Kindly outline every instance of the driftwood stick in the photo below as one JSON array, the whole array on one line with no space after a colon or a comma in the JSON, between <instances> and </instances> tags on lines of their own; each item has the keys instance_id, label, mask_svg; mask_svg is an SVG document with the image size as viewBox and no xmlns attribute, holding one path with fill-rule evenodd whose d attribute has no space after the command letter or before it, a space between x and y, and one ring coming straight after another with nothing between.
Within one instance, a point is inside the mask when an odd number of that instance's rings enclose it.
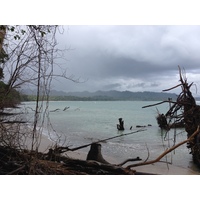
<instances>
[{"instance_id":1,"label":"driftwood stick","mask_svg":"<svg viewBox=\"0 0 200 200\"><path fill-rule=\"evenodd\" d=\"M181 83L175 86L168 89L162 90L163 91L168 91L176 88L180 86L184 86L185 88L186 82L188 80L183 81L182 74L180 66L178 66L179 71L180 81ZM193 85L193 81L188 87L188 89Z\"/></svg>"},{"instance_id":2,"label":"driftwood stick","mask_svg":"<svg viewBox=\"0 0 200 200\"><path fill-rule=\"evenodd\" d=\"M170 103L168 102L172 103L176 103L177 102L169 101L165 100L167 101L163 101L158 103L145 106L141 107L144 108L150 107L158 105L165 103Z\"/></svg>"},{"instance_id":3,"label":"driftwood stick","mask_svg":"<svg viewBox=\"0 0 200 200\"><path fill-rule=\"evenodd\" d=\"M48 112L56 112L60 110L58 107L57 109L50 111Z\"/></svg>"},{"instance_id":4,"label":"driftwood stick","mask_svg":"<svg viewBox=\"0 0 200 200\"><path fill-rule=\"evenodd\" d=\"M24 123L28 123L25 121L21 121L15 120L13 121L2 121L2 123L7 124L15 124L15 123L19 124Z\"/></svg>"},{"instance_id":5,"label":"driftwood stick","mask_svg":"<svg viewBox=\"0 0 200 200\"><path fill-rule=\"evenodd\" d=\"M179 72L180 80L183 85L184 82L182 76L182 74L180 66L178 65Z\"/></svg>"},{"instance_id":6,"label":"driftwood stick","mask_svg":"<svg viewBox=\"0 0 200 200\"><path fill-rule=\"evenodd\" d=\"M24 169L26 166L24 165L20 167L15 170L12 171L7 174L8 175L13 175Z\"/></svg>"},{"instance_id":7,"label":"driftwood stick","mask_svg":"<svg viewBox=\"0 0 200 200\"><path fill-rule=\"evenodd\" d=\"M188 87L189 88L193 85L193 81Z\"/></svg>"},{"instance_id":8,"label":"driftwood stick","mask_svg":"<svg viewBox=\"0 0 200 200\"><path fill-rule=\"evenodd\" d=\"M122 166L128 162L138 161L143 160L138 157L135 158L129 159L128 159L119 164L116 165L118 166Z\"/></svg>"},{"instance_id":9,"label":"driftwood stick","mask_svg":"<svg viewBox=\"0 0 200 200\"><path fill-rule=\"evenodd\" d=\"M95 142L93 142L89 144L74 148L68 150L73 151L83 148L84 148L91 145L91 144L103 142L113 139L124 136L130 135L138 132L144 131L147 129L142 129L132 132L120 135L111 137L106 139L99 140Z\"/></svg>"},{"instance_id":10,"label":"driftwood stick","mask_svg":"<svg viewBox=\"0 0 200 200\"><path fill-rule=\"evenodd\" d=\"M188 142L194 138L200 131L200 127L198 126L196 131L187 139L181 142L176 145L175 145L169 149L168 149L165 151L158 157L154 160L149 161L147 162L143 162L135 164L134 164L127 166L127 169L129 169L133 167L141 166L151 164L158 162L166 155L175 149L184 144Z\"/></svg>"},{"instance_id":11,"label":"driftwood stick","mask_svg":"<svg viewBox=\"0 0 200 200\"><path fill-rule=\"evenodd\" d=\"M168 91L176 88L182 85L183 84L179 84L175 86L168 89L162 90L163 91Z\"/></svg>"},{"instance_id":12,"label":"driftwood stick","mask_svg":"<svg viewBox=\"0 0 200 200\"><path fill-rule=\"evenodd\" d=\"M85 148L91 145L92 144L103 142L113 139L124 136L130 135L135 133L140 132L147 130L148 129L139 129L139 130L132 132L124 134L119 135L104 139L96 141L97 142L93 142L88 144L73 148L65 147L59 147L55 149L60 150L64 150L66 151L62 151L62 153L68 151L75 151L80 149Z\"/></svg>"},{"instance_id":13,"label":"driftwood stick","mask_svg":"<svg viewBox=\"0 0 200 200\"><path fill-rule=\"evenodd\" d=\"M131 169L127 169L120 166L110 164L100 163L101 162L90 160L92 161L88 161L73 159L69 159L65 161L64 162L67 168L75 168L78 172L79 170L81 171L84 169L85 172L89 174L97 174L101 175L106 174L110 174L119 175L117 174L126 175L135 175L136 171Z\"/></svg>"}]
</instances>

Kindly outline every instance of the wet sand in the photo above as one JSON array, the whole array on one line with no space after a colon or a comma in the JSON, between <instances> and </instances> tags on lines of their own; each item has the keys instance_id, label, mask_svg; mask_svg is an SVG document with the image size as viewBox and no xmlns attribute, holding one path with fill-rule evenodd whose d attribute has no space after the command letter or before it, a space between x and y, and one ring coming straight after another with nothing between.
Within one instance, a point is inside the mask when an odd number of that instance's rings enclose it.
<instances>
[{"instance_id":1,"label":"wet sand","mask_svg":"<svg viewBox=\"0 0 200 200\"><path fill-rule=\"evenodd\" d=\"M156 163L152 165L149 165L137 167L134 168L136 171L152 173L163 175L200 175L200 173L199 173L188 168L184 168L173 165L168 165L164 163Z\"/></svg>"},{"instance_id":2,"label":"wet sand","mask_svg":"<svg viewBox=\"0 0 200 200\"><path fill-rule=\"evenodd\" d=\"M149 165L136 167L134 169L139 172L144 172L156 174L165 175L200 175L200 173L189 168L185 168L172 165L164 163L158 162L160 163L157 163ZM53 146L54 144L54 142L50 141L47 137L43 135L41 138L41 142L40 144L39 151L43 152L47 152L49 148ZM67 156L69 156L71 158L83 160L86 160L87 154L86 152L79 151L75 151L73 152L69 151L68 153L67 151ZM103 155L106 160L110 163L114 164L118 164L119 162L119 161L111 157L106 157L108 156Z\"/></svg>"}]
</instances>

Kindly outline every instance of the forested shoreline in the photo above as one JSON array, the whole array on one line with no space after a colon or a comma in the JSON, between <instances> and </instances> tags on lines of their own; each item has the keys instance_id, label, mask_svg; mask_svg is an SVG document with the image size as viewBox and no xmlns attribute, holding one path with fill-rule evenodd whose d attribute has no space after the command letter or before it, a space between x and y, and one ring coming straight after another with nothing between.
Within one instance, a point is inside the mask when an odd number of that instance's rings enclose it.
<instances>
[{"instance_id":1,"label":"forested shoreline","mask_svg":"<svg viewBox=\"0 0 200 200\"><path fill-rule=\"evenodd\" d=\"M80 92L68 93L60 92L56 91L48 96L48 100L53 101L162 101L168 98L171 98L172 100L176 100L177 95L174 93L150 92L139 92L121 91L123 92L117 91L99 91L91 93L89 92ZM37 95L33 94L22 94L21 96L21 100L24 101L34 101L37 99Z\"/></svg>"}]
</instances>

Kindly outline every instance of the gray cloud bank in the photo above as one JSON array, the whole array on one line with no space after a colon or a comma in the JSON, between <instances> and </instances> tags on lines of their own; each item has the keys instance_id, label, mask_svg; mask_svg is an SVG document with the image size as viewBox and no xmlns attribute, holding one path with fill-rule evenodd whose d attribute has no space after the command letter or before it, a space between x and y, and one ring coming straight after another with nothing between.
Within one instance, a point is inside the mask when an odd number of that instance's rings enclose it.
<instances>
[{"instance_id":1,"label":"gray cloud bank","mask_svg":"<svg viewBox=\"0 0 200 200\"><path fill-rule=\"evenodd\" d=\"M58 36L58 42L62 45L70 46L72 50L69 50L66 55L67 61L64 66L68 69L68 73L87 80L85 83L76 84L69 81L59 86L59 83L54 83L55 89L61 89L65 91L81 91L86 90L90 91L103 90L111 90L150 91L160 91L169 88L178 84L178 65L185 69L187 78L189 82L195 82L198 88L200 73L200 26L142 26L136 25L124 26L85 26L65 26L65 34Z\"/></svg>"}]
</instances>

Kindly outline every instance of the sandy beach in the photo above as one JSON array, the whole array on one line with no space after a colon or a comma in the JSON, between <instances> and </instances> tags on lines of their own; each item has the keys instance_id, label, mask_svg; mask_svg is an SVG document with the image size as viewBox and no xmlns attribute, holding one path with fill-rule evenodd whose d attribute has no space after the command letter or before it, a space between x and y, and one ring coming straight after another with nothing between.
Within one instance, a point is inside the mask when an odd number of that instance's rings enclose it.
<instances>
[{"instance_id":1,"label":"sandy beach","mask_svg":"<svg viewBox=\"0 0 200 200\"><path fill-rule=\"evenodd\" d=\"M144 172L162 175L200 175L200 173L196 171L194 171L188 168L184 168L164 163L158 162L160 163L157 163L149 165L136 167L134 169L139 172ZM49 148L50 148L55 144L53 141L49 140L47 136L42 135L41 138L39 149L40 152L47 152ZM83 160L86 160L87 154L86 152L83 152L79 150L73 152L71 151L67 152L67 156L68 156L71 158ZM109 157L105 155L102 156L110 163L113 164L118 164L119 162L119 161L111 157Z\"/></svg>"}]
</instances>

